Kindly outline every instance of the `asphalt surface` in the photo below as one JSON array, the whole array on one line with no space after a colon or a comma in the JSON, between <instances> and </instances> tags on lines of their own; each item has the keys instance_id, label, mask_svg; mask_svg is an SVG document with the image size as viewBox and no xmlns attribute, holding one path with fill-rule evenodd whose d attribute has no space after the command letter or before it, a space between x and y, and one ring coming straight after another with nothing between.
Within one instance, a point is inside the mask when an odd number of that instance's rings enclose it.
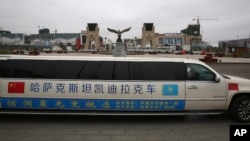
<instances>
[{"instance_id":1,"label":"asphalt surface","mask_svg":"<svg viewBox=\"0 0 250 141\"><path fill-rule=\"evenodd\" d=\"M190 116L66 116L44 115L8 115L0 115L0 141L229 141L229 126L236 123L226 115L200 116L196 115ZM213 68L221 73L240 76L250 79L250 65L247 59L243 61L233 60L229 64L230 60L222 59L222 63L214 64L208 64Z\"/></svg>"},{"instance_id":2,"label":"asphalt surface","mask_svg":"<svg viewBox=\"0 0 250 141\"><path fill-rule=\"evenodd\" d=\"M224 115L208 116L57 116L35 115L0 115L0 140L3 141L229 141L229 127L233 122Z\"/></svg>"},{"instance_id":3,"label":"asphalt surface","mask_svg":"<svg viewBox=\"0 0 250 141\"><path fill-rule=\"evenodd\" d=\"M245 78L250 79L250 63L209 63L207 64L218 72L224 74L232 75L241 77Z\"/></svg>"}]
</instances>

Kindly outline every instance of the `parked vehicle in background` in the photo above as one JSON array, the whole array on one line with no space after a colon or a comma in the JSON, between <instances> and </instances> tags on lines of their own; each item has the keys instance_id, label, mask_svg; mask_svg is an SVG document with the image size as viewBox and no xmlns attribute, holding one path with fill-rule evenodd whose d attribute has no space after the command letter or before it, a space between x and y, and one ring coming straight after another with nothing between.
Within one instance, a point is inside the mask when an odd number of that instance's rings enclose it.
<instances>
[{"instance_id":1,"label":"parked vehicle in background","mask_svg":"<svg viewBox=\"0 0 250 141\"><path fill-rule=\"evenodd\" d=\"M143 49L139 46L135 47L133 47L127 48L127 51L130 52L141 52L142 50Z\"/></svg>"},{"instance_id":2,"label":"parked vehicle in background","mask_svg":"<svg viewBox=\"0 0 250 141\"><path fill-rule=\"evenodd\" d=\"M137 48L131 47L129 48L127 48L127 52L134 52L136 49Z\"/></svg>"},{"instance_id":3,"label":"parked vehicle in background","mask_svg":"<svg viewBox=\"0 0 250 141\"><path fill-rule=\"evenodd\" d=\"M144 47L143 49L142 47L142 52L147 53L154 52L154 48L152 47Z\"/></svg>"},{"instance_id":4,"label":"parked vehicle in background","mask_svg":"<svg viewBox=\"0 0 250 141\"><path fill-rule=\"evenodd\" d=\"M198 50L196 51L192 51L193 54L204 55L206 54L206 51L204 50Z\"/></svg>"},{"instance_id":5,"label":"parked vehicle in background","mask_svg":"<svg viewBox=\"0 0 250 141\"><path fill-rule=\"evenodd\" d=\"M157 53L174 53L175 49L175 46L164 46L162 47L157 47L156 49Z\"/></svg>"}]
</instances>

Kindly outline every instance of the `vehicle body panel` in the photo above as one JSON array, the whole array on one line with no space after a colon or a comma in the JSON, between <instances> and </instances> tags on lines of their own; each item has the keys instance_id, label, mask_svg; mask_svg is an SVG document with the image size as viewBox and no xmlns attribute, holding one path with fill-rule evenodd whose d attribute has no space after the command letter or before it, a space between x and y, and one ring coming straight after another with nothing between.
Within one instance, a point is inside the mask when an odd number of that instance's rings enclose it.
<instances>
[{"instance_id":1,"label":"vehicle body panel","mask_svg":"<svg viewBox=\"0 0 250 141\"><path fill-rule=\"evenodd\" d=\"M102 111L120 111L163 112L171 114L172 111L185 112L195 111L199 112L204 111L224 111L228 110L235 95L250 95L250 80L231 76L225 76L220 74L206 64L197 60L188 59L166 58L151 58L129 57L78 57L60 56L56 57L52 56L7 56L0 56L0 60L24 59L29 60L48 60L58 61L62 60L95 61L113 61L118 62L122 61L135 62L162 62L185 63L185 65L193 64L202 66L207 69L213 74L215 79L207 81L201 80L115 80L103 80L81 79L62 79L28 78L0 78L0 109L47 109L59 110ZM187 68L185 73L189 73Z\"/></svg>"}]
</instances>

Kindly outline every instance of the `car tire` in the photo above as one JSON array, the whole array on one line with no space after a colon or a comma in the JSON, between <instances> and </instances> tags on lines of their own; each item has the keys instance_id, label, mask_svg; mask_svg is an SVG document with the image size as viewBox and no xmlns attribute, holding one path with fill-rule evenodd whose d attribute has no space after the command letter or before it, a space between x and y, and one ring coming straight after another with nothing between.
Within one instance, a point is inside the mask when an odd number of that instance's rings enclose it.
<instances>
[{"instance_id":1,"label":"car tire","mask_svg":"<svg viewBox=\"0 0 250 141\"><path fill-rule=\"evenodd\" d=\"M250 96L241 96L236 98L231 102L233 102L230 107L229 112L230 116L235 120L239 122L244 122L242 123L250 122Z\"/></svg>"}]
</instances>

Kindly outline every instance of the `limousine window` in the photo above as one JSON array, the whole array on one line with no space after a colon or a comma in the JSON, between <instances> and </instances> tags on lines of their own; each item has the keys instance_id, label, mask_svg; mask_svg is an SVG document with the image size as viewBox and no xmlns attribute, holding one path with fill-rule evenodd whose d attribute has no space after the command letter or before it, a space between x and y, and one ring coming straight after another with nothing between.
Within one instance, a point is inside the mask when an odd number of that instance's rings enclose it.
<instances>
[{"instance_id":1,"label":"limousine window","mask_svg":"<svg viewBox=\"0 0 250 141\"><path fill-rule=\"evenodd\" d=\"M103 63L98 61L95 61L91 62L85 62L86 64L81 67L83 67L81 71L79 68L78 72L80 72L79 78L82 79L98 79L100 78L99 74L100 68L102 64Z\"/></svg>"},{"instance_id":2,"label":"limousine window","mask_svg":"<svg viewBox=\"0 0 250 141\"><path fill-rule=\"evenodd\" d=\"M0 60L0 74L2 74L2 73L4 62L3 60Z\"/></svg>"},{"instance_id":3,"label":"limousine window","mask_svg":"<svg viewBox=\"0 0 250 141\"><path fill-rule=\"evenodd\" d=\"M142 73L144 69L143 68L143 63L141 62L132 62L128 63L130 64L130 69L129 67L130 72L130 76L132 80L144 80L143 73Z\"/></svg>"},{"instance_id":4,"label":"limousine window","mask_svg":"<svg viewBox=\"0 0 250 141\"><path fill-rule=\"evenodd\" d=\"M208 81L214 81L215 79L215 75L212 71L205 67L198 64L187 64L187 79L190 80Z\"/></svg>"},{"instance_id":5,"label":"limousine window","mask_svg":"<svg viewBox=\"0 0 250 141\"><path fill-rule=\"evenodd\" d=\"M139 62L117 61L88 61L72 60L68 61L64 60L8 60L5 66L3 72L2 77L18 78L39 78L62 79L89 79L112 80L185 80L185 67L184 63L170 62Z\"/></svg>"},{"instance_id":6,"label":"limousine window","mask_svg":"<svg viewBox=\"0 0 250 141\"><path fill-rule=\"evenodd\" d=\"M116 62L114 68L114 77L112 77L116 80L130 80L129 71L129 63L127 62ZM133 81L133 78L132 79Z\"/></svg>"},{"instance_id":7,"label":"limousine window","mask_svg":"<svg viewBox=\"0 0 250 141\"><path fill-rule=\"evenodd\" d=\"M114 72L113 67L115 62L111 61L105 61L101 62L102 64L100 68L99 69L99 74L100 78L98 79L107 80L112 80L113 78L113 70Z\"/></svg>"},{"instance_id":8,"label":"limousine window","mask_svg":"<svg viewBox=\"0 0 250 141\"><path fill-rule=\"evenodd\" d=\"M66 61L62 60L60 61L50 61L46 63L48 64L47 68L48 72L47 70L48 75L51 75L48 78L66 79L77 79L79 76L79 72L81 69L86 63L87 62L79 61Z\"/></svg>"},{"instance_id":9,"label":"limousine window","mask_svg":"<svg viewBox=\"0 0 250 141\"><path fill-rule=\"evenodd\" d=\"M46 69L44 68L47 68L46 63L45 61L40 61L42 62L35 60L7 60L5 64L2 76L5 77L22 78L43 78L46 74Z\"/></svg>"},{"instance_id":10,"label":"limousine window","mask_svg":"<svg viewBox=\"0 0 250 141\"><path fill-rule=\"evenodd\" d=\"M179 63L161 62L146 62L148 63L144 63L143 70L144 81L145 80L184 80L185 76L184 69L184 63Z\"/></svg>"}]
</instances>

